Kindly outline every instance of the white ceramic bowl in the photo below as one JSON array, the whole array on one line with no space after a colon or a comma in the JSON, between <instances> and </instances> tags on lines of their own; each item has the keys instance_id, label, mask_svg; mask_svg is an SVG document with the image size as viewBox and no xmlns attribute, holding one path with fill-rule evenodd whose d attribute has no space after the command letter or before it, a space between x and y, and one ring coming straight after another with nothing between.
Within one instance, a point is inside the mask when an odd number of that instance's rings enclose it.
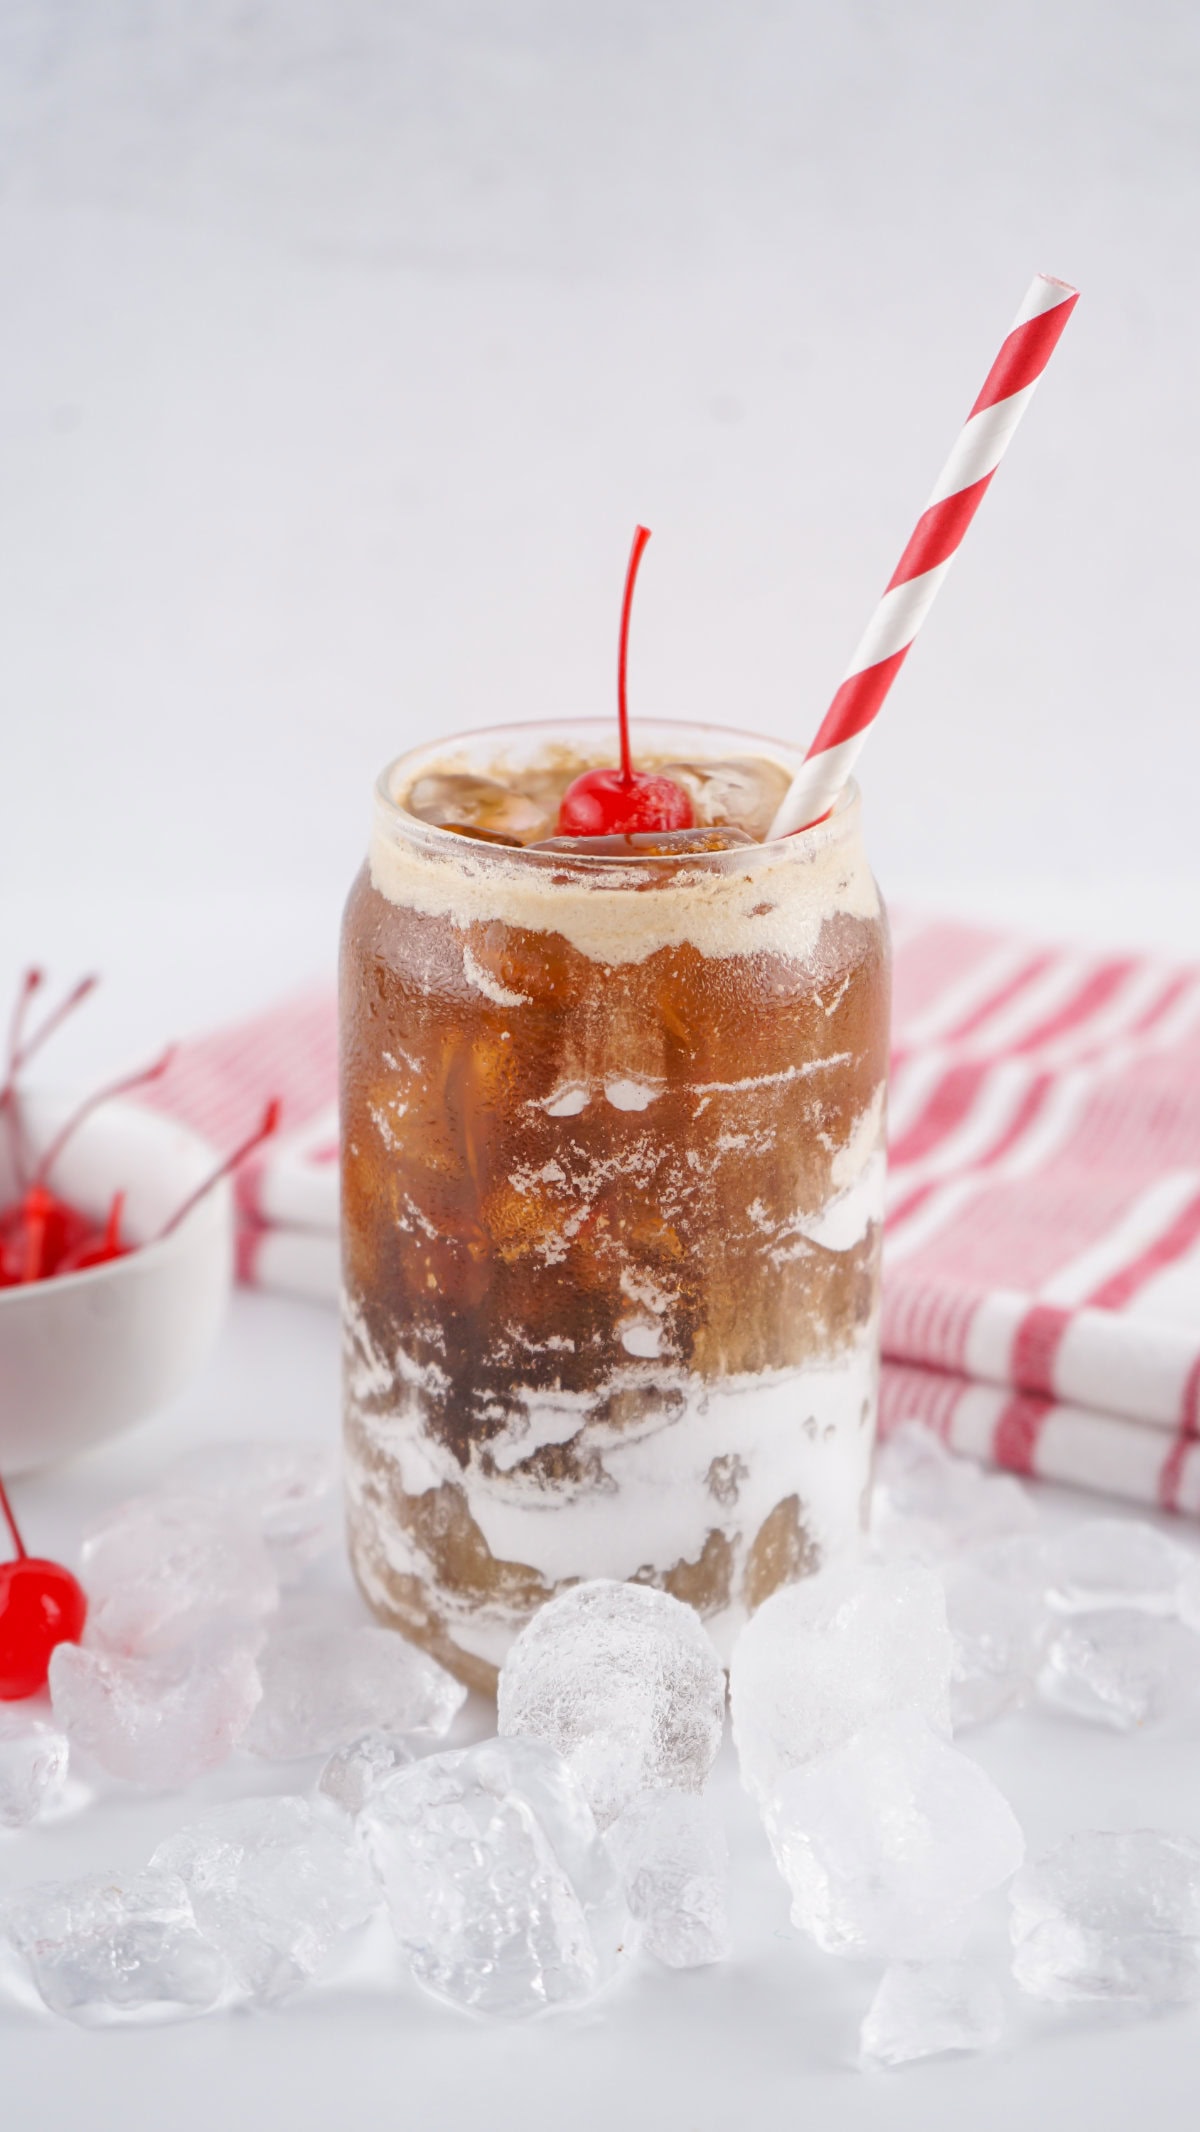
<instances>
[{"instance_id":1,"label":"white ceramic bowl","mask_svg":"<svg viewBox=\"0 0 1200 2132\"><path fill-rule=\"evenodd\" d=\"M107 1102L84 1122L53 1169L51 1187L102 1223L115 1190L126 1191L124 1234L143 1246L105 1266L0 1291L0 1473L10 1474L83 1452L149 1416L185 1384L213 1344L227 1300L233 1269L233 1201L229 1182L219 1184L165 1241L147 1243L216 1164L212 1148L192 1131L130 1101ZM71 1098L33 1094L21 1098L28 1147L39 1151L76 1105ZM14 1196L7 1143L0 1150L0 1206Z\"/></svg>"}]
</instances>

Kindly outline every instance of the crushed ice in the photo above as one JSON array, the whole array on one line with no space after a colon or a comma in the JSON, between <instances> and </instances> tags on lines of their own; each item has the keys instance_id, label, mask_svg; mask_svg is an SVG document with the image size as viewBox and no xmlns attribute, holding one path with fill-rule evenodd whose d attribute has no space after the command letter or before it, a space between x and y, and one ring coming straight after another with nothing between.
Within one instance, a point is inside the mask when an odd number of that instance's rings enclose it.
<instances>
[{"instance_id":1,"label":"crushed ice","mask_svg":"<svg viewBox=\"0 0 1200 2132\"><path fill-rule=\"evenodd\" d=\"M184 2019L236 2004L273 2005L312 1983L365 1930L389 1930L417 1983L452 2005L509 2019L580 2003L610 1983L635 1954L678 1969L718 1963L729 1955L727 1836L706 1783L724 1734L725 1674L694 1610L654 1587L597 1581L572 1588L542 1608L516 1640L500 1674L497 1736L468 1747L439 1747L465 1700L462 1687L427 1654L315 1593L289 1595L337 1536L338 1471L324 1450L254 1444L218 1446L176 1461L159 1488L120 1505L88 1533L82 1558L91 1611L84 1643L54 1653L49 1706L0 1708L0 1830L20 1831L61 1809L70 1761L95 1779L177 1791L237 1751L283 1762L323 1761L307 1791L230 1801L177 1830L140 1868L30 1884L0 1899L0 1938L48 2010L88 2026ZM1057 1721L1132 1732L1200 1698L1200 1560L1147 1522L1100 1516L1048 1537L1021 1482L977 1469L912 1424L879 1449L867 1556L776 1591L741 1634L729 1672L733 1729L743 1780L791 1898L793 1926L823 1951L883 1964L860 2031L860 2063L873 2069L996 2044L1005 2023L1000 1974L965 1949L1007 1889L1013 1988L1058 2005L1106 1999L1150 2011L1200 1998L1200 1843L1169 1830L1081 1830L1031 1859L1010 1804L958 1737L1029 1702Z\"/></svg>"}]
</instances>

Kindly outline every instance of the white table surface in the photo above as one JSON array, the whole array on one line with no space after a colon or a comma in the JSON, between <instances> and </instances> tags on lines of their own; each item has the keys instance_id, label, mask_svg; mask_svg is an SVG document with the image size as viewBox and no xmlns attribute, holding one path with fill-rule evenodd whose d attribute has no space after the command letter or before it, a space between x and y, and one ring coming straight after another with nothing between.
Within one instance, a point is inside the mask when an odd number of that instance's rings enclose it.
<instances>
[{"instance_id":1,"label":"white table surface","mask_svg":"<svg viewBox=\"0 0 1200 2132\"><path fill-rule=\"evenodd\" d=\"M23 2132L207 2132L280 2125L302 2132L347 2121L518 2132L602 2132L615 2125L637 2132L724 2132L747 2118L778 2126L984 2128L1067 2121L1103 2128L1129 2124L1131 2108L1157 2128L1182 2127L1195 2117L1200 2012L1130 2023L1103 2009L1066 2016L1012 1999L1012 2035L998 2054L863 2076L853 2067L857 2029L878 1969L824 1958L789 1930L786 1897L726 1747L714 1781L733 1852L733 1960L705 1971L672 1974L640 1961L590 2008L515 2026L486 2025L438 2006L404 1978L381 1929L331 1976L276 2013L223 2015L169 2028L95 2034L0 2001L3 2122ZM70 1560L83 1521L144 1482L179 1448L240 1431L337 1440L337 1339L332 1311L242 1294L210 1366L170 1413L70 1468L20 1483L18 1501L32 1541ZM1045 1715L1019 1714L973 1734L967 1744L1010 1795L1034 1851L1076 1827L1159 1825L1200 1836L1200 1753L1194 1721L1131 1739ZM245 1793L304 1788L320 1765L264 1765L240 1756L183 1795L142 1796L125 1788L0 1845L0 1873L11 1882L136 1862L208 1803ZM473 1701L453 1737L472 1737L488 1727L486 1707ZM1078 1514L1065 1498L1045 1492L1051 1518ZM1000 1905L988 1937L1000 1949Z\"/></svg>"},{"instance_id":2,"label":"white table surface","mask_svg":"<svg viewBox=\"0 0 1200 2132\"><path fill-rule=\"evenodd\" d=\"M997 2054L863 2076L854 2068L857 2028L878 1971L821 1957L789 1930L786 1900L727 1747L714 1779L733 1850L733 1960L703 1973L670 1974L642 1962L590 2008L517 2027L486 2026L437 2006L403 1977L383 1926L328 1979L273 2015L226 2015L168 2028L94 2035L0 1999L0 2122L21 2132L257 2132L264 2124L314 2132L347 2118L402 2126L488 2127L490 2132L726 2131L747 2116L778 2126L985 2128L1060 2121L1124 2127L1133 2108L1163 2132L1194 2121L1200 2011L1136 2023L1102 2010L1065 2016L1012 1999L1011 2037ZM16 1495L32 1546L72 1561L83 1524L193 1444L240 1434L338 1440L337 1329L332 1310L239 1293L211 1363L170 1411L74 1465L19 1481ZM109 944L112 981L90 1038L97 1055L123 1056L167 1031L242 1010L263 994L264 970L282 982L311 972L296 912L246 907L234 929L168 904L137 913L103 903L62 921ZM1076 1827L1157 1825L1200 1835L1200 1722L1192 1716L1131 1739L1044 1714L1017 1714L970 1736L969 1746L1010 1795L1034 1852ZM311 1784L318 1765L272 1767L241 1756L181 1797L116 1790L48 1826L0 1841L0 1879L11 1882L142 1861L157 1841L216 1799ZM1133 911L1143 938L1169 947L1174 898ZM0 911L0 975L6 980L22 952L16 913ZM1048 1519L1066 1519L1096 1506L1047 1488L1038 1492ZM488 1729L487 1709L473 1700L454 1737ZM1003 1960L1003 1903L996 1904L984 1938ZM86 1074L90 1041L78 1031L71 1068ZM47 949L61 947L52 910L43 914ZM321 1574L350 1591L339 1556Z\"/></svg>"}]
</instances>

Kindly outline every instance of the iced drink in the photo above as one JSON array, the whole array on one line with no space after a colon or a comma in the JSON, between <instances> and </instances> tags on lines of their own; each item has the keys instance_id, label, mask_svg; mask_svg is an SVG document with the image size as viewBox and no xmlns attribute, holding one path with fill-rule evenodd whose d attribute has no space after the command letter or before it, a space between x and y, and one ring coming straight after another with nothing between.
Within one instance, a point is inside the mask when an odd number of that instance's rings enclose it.
<instances>
[{"instance_id":1,"label":"iced drink","mask_svg":"<svg viewBox=\"0 0 1200 2132\"><path fill-rule=\"evenodd\" d=\"M346 906L341 966L346 1461L352 1562L372 1608L483 1688L530 1612L570 1581L601 1575L652 1582L697 1606L725 1654L745 1616L773 1590L844 1551L859 1532L874 1427L889 987L887 925L861 843L859 798L851 789L824 824L775 843L761 841L796 761L788 750L715 729L641 725L639 759L686 786L698 828L680 835L591 845L555 837L558 797L580 768L613 760L610 724L498 730L429 748L395 763L379 783L369 857Z\"/></svg>"}]
</instances>

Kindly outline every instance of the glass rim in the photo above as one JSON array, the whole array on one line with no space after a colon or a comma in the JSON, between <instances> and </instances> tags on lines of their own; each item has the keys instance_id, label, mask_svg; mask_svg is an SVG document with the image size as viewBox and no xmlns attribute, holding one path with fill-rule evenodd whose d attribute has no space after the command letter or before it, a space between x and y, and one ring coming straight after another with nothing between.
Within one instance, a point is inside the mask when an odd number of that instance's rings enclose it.
<instances>
[{"instance_id":1,"label":"glass rim","mask_svg":"<svg viewBox=\"0 0 1200 2132\"><path fill-rule=\"evenodd\" d=\"M694 868L721 873L769 855L810 855L842 838L860 813L861 794L855 779L848 779L829 814L816 823L778 838L712 851L590 853L549 850L467 836L410 813L394 795L402 773L407 787L423 772L471 744L512 739L519 745L540 738L546 751L570 745L571 737L587 728L615 764L615 723L609 715L581 714L553 719L512 721L461 730L403 752L385 765L375 780L376 807L392 831L433 854L473 863L530 866L534 871L585 873L594 877L634 867L644 879L646 869ZM736 744L746 754L759 753L793 774L803 760L803 752L770 736L710 722L642 716L635 722L635 754L652 744L654 734L702 736ZM687 759L682 747L666 759Z\"/></svg>"}]
</instances>

